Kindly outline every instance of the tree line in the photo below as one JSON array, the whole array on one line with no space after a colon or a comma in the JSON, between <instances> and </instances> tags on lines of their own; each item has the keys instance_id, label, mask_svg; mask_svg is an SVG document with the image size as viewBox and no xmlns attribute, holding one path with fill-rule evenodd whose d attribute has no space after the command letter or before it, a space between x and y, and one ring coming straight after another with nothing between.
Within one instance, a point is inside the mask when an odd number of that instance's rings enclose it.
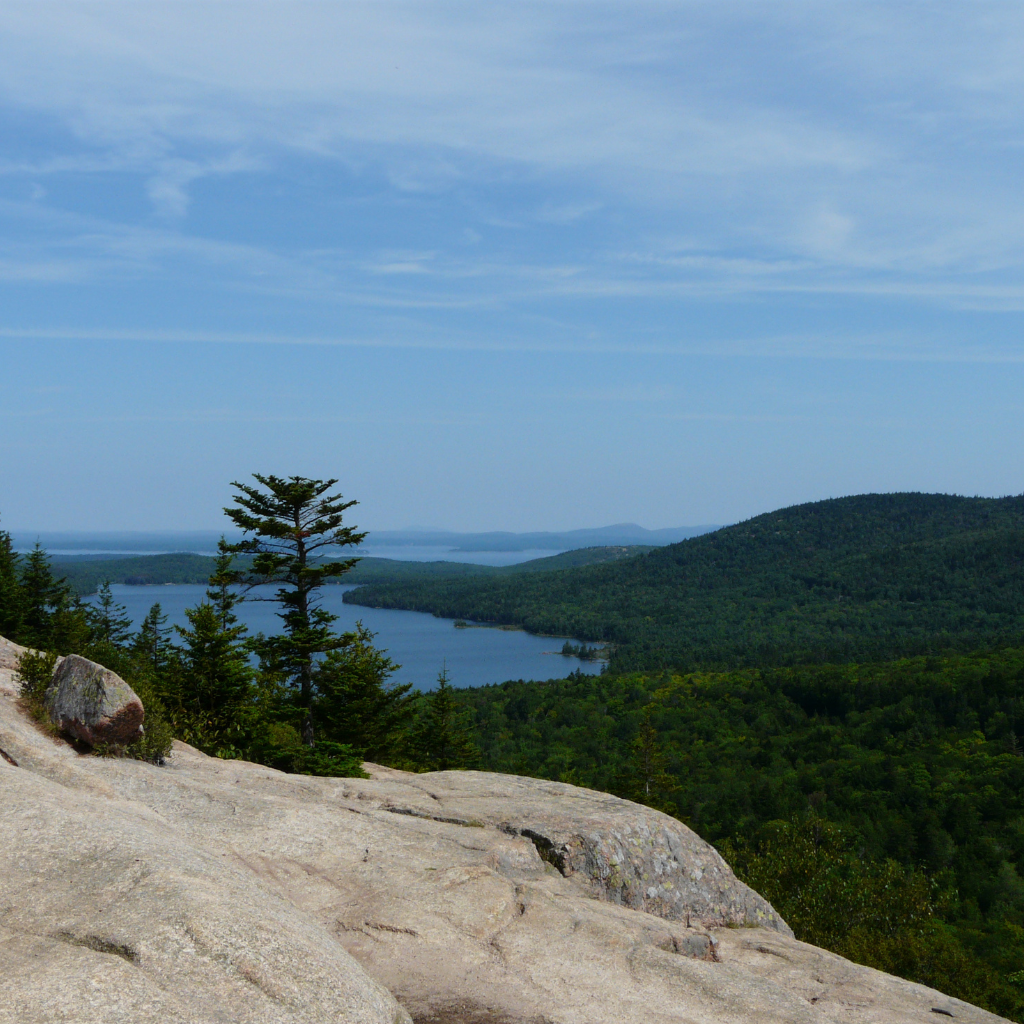
<instances>
[{"instance_id":1,"label":"tree line","mask_svg":"<svg viewBox=\"0 0 1024 1024\"><path fill-rule=\"evenodd\" d=\"M442 668L437 689L425 695L391 680L399 667L373 643L374 635L360 624L352 631L338 632L333 616L318 601L321 587L352 569L355 558L324 557L357 546L365 535L344 524L343 515L354 503L330 492L337 481L256 475L256 485L235 483L235 504L224 511L246 534L238 544L221 543L203 602L186 611L187 625L169 628L159 603L154 604L137 631L105 583L92 603L79 600L66 580L57 576L45 552L38 545L24 557L15 552L9 535L0 531L0 635L41 653L23 661L24 692L38 707L55 656L75 652L112 668L137 691L146 709L145 735L125 753L155 761L165 758L175 737L218 757L241 757L291 772L334 776L359 775L364 759L419 771L473 766L477 754L446 673ZM281 633L250 635L235 611L242 600L274 600L282 623Z\"/></svg>"}]
</instances>

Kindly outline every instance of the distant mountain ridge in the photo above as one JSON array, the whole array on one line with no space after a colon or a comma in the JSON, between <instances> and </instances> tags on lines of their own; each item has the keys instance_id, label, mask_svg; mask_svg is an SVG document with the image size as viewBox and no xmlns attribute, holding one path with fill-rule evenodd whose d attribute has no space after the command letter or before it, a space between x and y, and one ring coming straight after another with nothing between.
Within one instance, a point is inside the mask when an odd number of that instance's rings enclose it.
<instances>
[{"instance_id":1,"label":"distant mountain ridge","mask_svg":"<svg viewBox=\"0 0 1024 1024\"><path fill-rule=\"evenodd\" d=\"M706 533L719 528L711 525L648 530L636 524L626 523L604 527L556 532L519 533L500 531L475 533L437 530L393 530L371 531L366 542L369 547L439 547L461 552L485 551L506 552L538 550L561 551L591 547L634 546L661 546ZM28 551L38 540L47 551L96 552L118 554L210 553L215 551L222 533L233 541L241 538L232 531L39 531L11 530L15 550Z\"/></svg>"},{"instance_id":2,"label":"distant mountain ridge","mask_svg":"<svg viewBox=\"0 0 1024 1024\"><path fill-rule=\"evenodd\" d=\"M408 530L372 532L366 542L374 546L441 546L464 552L481 551L570 550L581 548L604 546L663 546L713 531L718 526L706 525L649 530L633 523L624 523L604 527L555 532L550 531L519 533L500 531L477 533L461 533L448 531Z\"/></svg>"}]
</instances>

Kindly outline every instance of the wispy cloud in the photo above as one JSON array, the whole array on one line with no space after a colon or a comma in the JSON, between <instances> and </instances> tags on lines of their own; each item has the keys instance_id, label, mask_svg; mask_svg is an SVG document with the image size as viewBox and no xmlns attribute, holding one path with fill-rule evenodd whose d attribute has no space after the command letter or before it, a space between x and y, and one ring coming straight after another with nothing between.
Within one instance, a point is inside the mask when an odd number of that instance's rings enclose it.
<instances>
[{"instance_id":1,"label":"wispy cloud","mask_svg":"<svg viewBox=\"0 0 1024 1024\"><path fill-rule=\"evenodd\" d=\"M803 3L537 4L304 3L10 3L0 9L0 114L30 120L34 130L13 132L0 172L6 182L24 180L26 201L0 203L0 282L70 283L177 279L321 305L416 311L523 307L551 302L679 301L770 295L896 298L943 308L1015 312L1024 308L1024 213L1018 200L1020 151L1024 143L1024 11L1001 3L809 5ZM302 223L303 196L323 205L322 223ZM344 197L347 213L326 204Z\"/></svg>"}]
</instances>

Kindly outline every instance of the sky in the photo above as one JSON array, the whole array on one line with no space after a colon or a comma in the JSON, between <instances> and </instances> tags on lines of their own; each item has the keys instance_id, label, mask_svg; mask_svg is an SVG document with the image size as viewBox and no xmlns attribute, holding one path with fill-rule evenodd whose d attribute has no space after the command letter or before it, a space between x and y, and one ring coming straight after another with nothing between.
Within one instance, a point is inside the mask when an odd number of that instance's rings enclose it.
<instances>
[{"instance_id":1,"label":"sky","mask_svg":"<svg viewBox=\"0 0 1024 1024\"><path fill-rule=\"evenodd\" d=\"M560 530L631 521L650 528L736 521L784 505L873 490L1000 495L1024 491L1024 202L1024 5L1014 3L728 2L530 3L74 2L4 0L0 15L0 526L25 530L218 529L234 481L255 472L337 478L361 528Z\"/></svg>"}]
</instances>

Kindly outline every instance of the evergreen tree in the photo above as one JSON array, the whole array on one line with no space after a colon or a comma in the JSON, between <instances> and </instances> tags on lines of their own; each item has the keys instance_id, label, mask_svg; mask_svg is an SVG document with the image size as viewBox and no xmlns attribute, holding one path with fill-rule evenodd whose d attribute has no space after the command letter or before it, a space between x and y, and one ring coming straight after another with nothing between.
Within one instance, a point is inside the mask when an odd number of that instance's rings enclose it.
<instances>
[{"instance_id":1,"label":"evergreen tree","mask_svg":"<svg viewBox=\"0 0 1024 1024\"><path fill-rule=\"evenodd\" d=\"M338 617L318 606L319 589L328 581L340 577L355 564L356 559L323 560L325 550L359 544L366 535L343 525L343 513L356 503L328 493L337 480L314 480L296 476L285 478L253 474L259 488L234 481L236 507L224 509L231 520L250 536L238 544L222 545L222 554L252 554L252 569L230 574L230 581L252 587L277 584L274 600L282 606L283 635L256 638L252 644L263 662L280 670L293 688L301 720L303 742L314 746L313 708L315 664L326 653L342 649L352 641L352 634L338 635L331 627Z\"/></svg>"},{"instance_id":2,"label":"evergreen tree","mask_svg":"<svg viewBox=\"0 0 1024 1024\"><path fill-rule=\"evenodd\" d=\"M438 685L435 690L420 697L424 705L417 731L416 743L419 763L427 770L438 771L472 768L479 761L480 752L469 736L472 726L469 712L461 707L451 686L446 667L443 667L438 676Z\"/></svg>"},{"instance_id":3,"label":"evergreen tree","mask_svg":"<svg viewBox=\"0 0 1024 1024\"><path fill-rule=\"evenodd\" d=\"M177 689L178 707L176 716L179 735L208 752L238 754L246 724L246 713L252 694L252 671L241 639L246 627L237 625L224 629L216 608L210 602L204 602L196 608L185 610L191 628L174 627L185 643Z\"/></svg>"},{"instance_id":4,"label":"evergreen tree","mask_svg":"<svg viewBox=\"0 0 1024 1024\"><path fill-rule=\"evenodd\" d=\"M206 594L208 600L213 606L220 620L222 629L227 630L237 624L237 618L232 609L244 600L244 595L238 592L236 585L238 581L238 573L232 568L235 557L223 536L218 541L218 551L213 572L209 578L209 584Z\"/></svg>"},{"instance_id":5,"label":"evergreen tree","mask_svg":"<svg viewBox=\"0 0 1024 1024\"><path fill-rule=\"evenodd\" d=\"M171 628L166 626L167 618L159 603L154 603L144 619L134 642L134 650L149 666L158 675L166 668L170 655L172 646L169 639Z\"/></svg>"},{"instance_id":6,"label":"evergreen tree","mask_svg":"<svg viewBox=\"0 0 1024 1024\"><path fill-rule=\"evenodd\" d=\"M46 553L38 542L26 558L21 573L22 616L21 642L28 646L44 650L56 649L55 632L57 613L71 604L71 593L65 581L54 576Z\"/></svg>"},{"instance_id":7,"label":"evergreen tree","mask_svg":"<svg viewBox=\"0 0 1024 1024\"><path fill-rule=\"evenodd\" d=\"M0 530L0 635L18 643L22 633L23 600L19 576L19 556L13 549L13 544L10 534Z\"/></svg>"},{"instance_id":8,"label":"evergreen tree","mask_svg":"<svg viewBox=\"0 0 1024 1024\"><path fill-rule=\"evenodd\" d=\"M632 745L630 761L629 796L635 801L673 814L677 812L665 798L680 787L668 770L669 763L661 748L657 730L652 721L652 709L648 705L643 712L643 717Z\"/></svg>"},{"instance_id":9,"label":"evergreen tree","mask_svg":"<svg viewBox=\"0 0 1024 1024\"><path fill-rule=\"evenodd\" d=\"M320 733L329 740L346 744L362 752L365 758L372 761L386 760L395 746L399 734L411 717L415 698L410 696L411 684L391 685L387 680L399 667L383 652L371 645L374 635L359 622L353 639L346 647L328 653L314 674L314 713Z\"/></svg>"},{"instance_id":10,"label":"evergreen tree","mask_svg":"<svg viewBox=\"0 0 1024 1024\"><path fill-rule=\"evenodd\" d=\"M91 605L88 614L93 643L102 648L108 647L123 649L129 646L133 635L132 622L125 607L114 600L109 581L104 581L98 589L96 601Z\"/></svg>"}]
</instances>

